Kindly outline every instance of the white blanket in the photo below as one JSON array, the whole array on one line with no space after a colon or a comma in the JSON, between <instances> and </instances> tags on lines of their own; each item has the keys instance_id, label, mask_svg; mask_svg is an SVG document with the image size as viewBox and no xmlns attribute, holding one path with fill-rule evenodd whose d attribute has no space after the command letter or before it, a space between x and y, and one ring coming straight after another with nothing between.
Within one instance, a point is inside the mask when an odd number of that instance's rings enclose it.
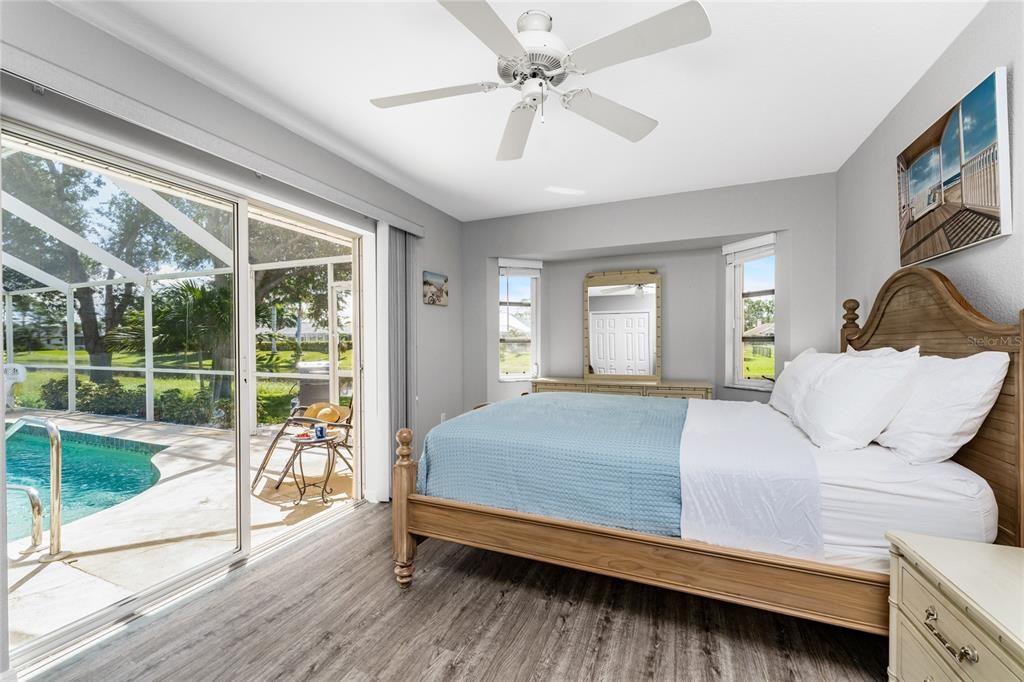
<instances>
[{"instance_id":1,"label":"white blanket","mask_svg":"<svg viewBox=\"0 0 1024 682\"><path fill-rule=\"evenodd\" d=\"M680 474L682 499L681 534L683 538L729 547L820 560L824 558L820 489L814 446L787 417L765 404L750 402L690 400L680 446Z\"/></svg>"}]
</instances>

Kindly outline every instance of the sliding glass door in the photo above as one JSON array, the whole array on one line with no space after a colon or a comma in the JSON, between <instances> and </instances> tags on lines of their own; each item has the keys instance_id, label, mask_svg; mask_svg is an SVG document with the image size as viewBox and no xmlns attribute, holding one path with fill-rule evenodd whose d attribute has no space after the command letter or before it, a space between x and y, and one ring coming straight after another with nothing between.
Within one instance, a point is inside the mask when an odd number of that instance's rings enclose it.
<instances>
[{"instance_id":1,"label":"sliding glass door","mask_svg":"<svg viewBox=\"0 0 1024 682\"><path fill-rule=\"evenodd\" d=\"M354 367L358 366L359 340L354 331L358 238L343 229L279 210L249 206L250 247L249 254L255 331L251 354L256 387L252 419L257 428L252 440L252 513L254 546L280 538L306 521L361 499L360 462L360 404ZM291 421L294 417L323 420L338 442L315 447L302 439L316 436L311 421Z\"/></svg>"},{"instance_id":2,"label":"sliding glass door","mask_svg":"<svg viewBox=\"0 0 1024 682\"><path fill-rule=\"evenodd\" d=\"M310 519L325 519L361 499L360 237L338 224L250 203L244 197L194 181L180 167L174 174L40 131L5 121L1 140L2 160L2 355L6 392L5 472L9 632L14 661L19 667L37 661L248 555L251 547L284 539ZM327 425L323 443L309 443L316 434L311 422L294 423L291 418L308 414Z\"/></svg>"},{"instance_id":3,"label":"sliding glass door","mask_svg":"<svg viewBox=\"0 0 1024 682\"><path fill-rule=\"evenodd\" d=\"M7 591L11 647L22 661L59 646L212 566L225 564L244 550L247 513L240 490L248 491L241 459L248 460L248 392L236 390L245 371L238 342L247 307L248 263L239 260L237 244L246 244L245 201L184 179L43 134L5 128L2 143L4 369L9 393L6 399Z\"/></svg>"}]
</instances>

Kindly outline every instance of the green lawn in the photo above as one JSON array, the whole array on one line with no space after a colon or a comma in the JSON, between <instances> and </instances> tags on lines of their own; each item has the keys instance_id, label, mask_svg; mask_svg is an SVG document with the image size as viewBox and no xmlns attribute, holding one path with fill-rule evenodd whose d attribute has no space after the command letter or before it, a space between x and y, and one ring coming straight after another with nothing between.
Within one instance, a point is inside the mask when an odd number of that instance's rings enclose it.
<instances>
[{"instance_id":1,"label":"green lawn","mask_svg":"<svg viewBox=\"0 0 1024 682\"><path fill-rule=\"evenodd\" d=\"M527 352L511 353L513 352L501 352L499 359L500 370L502 374L528 374L531 370L531 354Z\"/></svg>"},{"instance_id":2,"label":"green lawn","mask_svg":"<svg viewBox=\"0 0 1024 682\"><path fill-rule=\"evenodd\" d=\"M34 370L30 368L25 382L15 386L15 395L19 405L35 407L42 407L41 396L41 388L44 383L54 379L66 380L67 373L63 371L46 369L40 370ZM187 394L192 394L199 389L199 381L193 376L177 375L179 376L158 376L154 378L154 387L156 396L171 389L178 389ZM129 388L135 388L144 385L145 379L144 375L135 373L120 373L116 375L117 381ZM88 372L76 372L79 383L90 380Z\"/></svg>"},{"instance_id":3,"label":"green lawn","mask_svg":"<svg viewBox=\"0 0 1024 682\"><path fill-rule=\"evenodd\" d=\"M42 407L41 396L41 388L43 384L53 379L66 379L67 373L59 370L35 370L29 369L25 382L15 385L14 394L18 405L30 407Z\"/></svg>"},{"instance_id":4,"label":"green lawn","mask_svg":"<svg viewBox=\"0 0 1024 682\"><path fill-rule=\"evenodd\" d=\"M263 421L270 423L280 423L290 414L291 400L296 392L294 380L282 380L262 379L257 382L257 400L261 406L260 412L264 417ZM14 387L17 404L26 407L44 407L41 396L42 384L54 379L66 380L66 373L59 370L30 370L26 381ZM200 387L197 379L187 376L156 376L153 381L156 396L173 389L178 389L186 396L193 396ZM126 387L132 388L144 385L143 375L119 374L116 379ZM80 381L88 381L88 374L81 371L78 375Z\"/></svg>"},{"instance_id":5,"label":"green lawn","mask_svg":"<svg viewBox=\"0 0 1024 682\"><path fill-rule=\"evenodd\" d=\"M773 355L769 357L760 355L754 355L752 344L744 343L744 365L743 376L747 379L760 379L764 377L774 378L775 374L775 360Z\"/></svg>"},{"instance_id":6,"label":"green lawn","mask_svg":"<svg viewBox=\"0 0 1024 682\"><path fill-rule=\"evenodd\" d=\"M199 361L194 356L177 353L157 354L153 355L155 368L194 369L211 369L210 359ZM38 350L14 352L14 361L23 364L67 364L67 355L65 350ZM144 353L123 353L119 352L112 355L112 365L116 367L143 367L145 363ZM282 350L277 353L278 363L272 371L285 372L294 372L296 367L295 351L291 350ZM328 353L320 351L303 351L302 361L321 361L328 360ZM346 350L339 355L339 368L352 369L352 350ZM78 365L89 365L89 354L82 349L75 352L75 360ZM258 358L269 357L269 352L259 351Z\"/></svg>"},{"instance_id":7,"label":"green lawn","mask_svg":"<svg viewBox=\"0 0 1024 682\"><path fill-rule=\"evenodd\" d=\"M18 405L26 407L44 407L41 394L43 384L54 379L66 381L67 373L61 370L49 369L32 369L31 364L65 364L67 354L61 350L38 351L15 353L15 361L29 366L26 382L16 385L14 393ZM265 421L272 423L283 421L290 412L290 403L297 390L294 379L260 379L257 383L257 399L261 407L260 412ZM144 385L145 379L144 374L133 372L116 373L117 367L141 367L145 363L142 354L118 353L112 358L117 381L126 387L132 388ZM158 375L154 376L154 390L156 396L173 389L178 389L186 396L192 396L200 387L198 377L186 375ZM210 368L209 360L199 364L193 361L186 362L182 355L157 354L154 358L156 368ZM296 372L294 352L288 350L277 353L281 360L271 371L289 373ZM327 352L305 351L302 356L303 361L327 360ZM352 369L352 350L341 352L339 368ZM76 355L76 363L88 364L88 354L80 350ZM87 371L78 371L79 382L87 381L89 376Z\"/></svg>"}]
</instances>

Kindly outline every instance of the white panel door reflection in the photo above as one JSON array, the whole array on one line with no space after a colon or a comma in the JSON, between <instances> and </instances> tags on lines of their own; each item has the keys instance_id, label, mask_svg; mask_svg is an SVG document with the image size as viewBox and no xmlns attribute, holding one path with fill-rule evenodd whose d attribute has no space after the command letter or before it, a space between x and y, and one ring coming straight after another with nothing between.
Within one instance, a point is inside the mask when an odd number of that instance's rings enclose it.
<instances>
[{"instance_id":1,"label":"white panel door reflection","mask_svg":"<svg viewBox=\"0 0 1024 682\"><path fill-rule=\"evenodd\" d=\"M650 314L646 312L618 312L614 313L591 313L590 335L592 369L595 374L643 375L652 375L649 330Z\"/></svg>"}]
</instances>

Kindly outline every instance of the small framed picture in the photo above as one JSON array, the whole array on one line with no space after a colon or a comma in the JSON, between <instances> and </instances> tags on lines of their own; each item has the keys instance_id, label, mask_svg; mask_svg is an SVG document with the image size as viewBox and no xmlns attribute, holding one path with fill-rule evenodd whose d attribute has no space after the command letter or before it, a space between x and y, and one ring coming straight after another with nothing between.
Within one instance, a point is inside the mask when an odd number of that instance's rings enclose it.
<instances>
[{"instance_id":1,"label":"small framed picture","mask_svg":"<svg viewBox=\"0 0 1024 682\"><path fill-rule=\"evenodd\" d=\"M429 271L423 271L423 303L430 305L448 306L448 276L446 275Z\"/></svg>"}]
</instances>

